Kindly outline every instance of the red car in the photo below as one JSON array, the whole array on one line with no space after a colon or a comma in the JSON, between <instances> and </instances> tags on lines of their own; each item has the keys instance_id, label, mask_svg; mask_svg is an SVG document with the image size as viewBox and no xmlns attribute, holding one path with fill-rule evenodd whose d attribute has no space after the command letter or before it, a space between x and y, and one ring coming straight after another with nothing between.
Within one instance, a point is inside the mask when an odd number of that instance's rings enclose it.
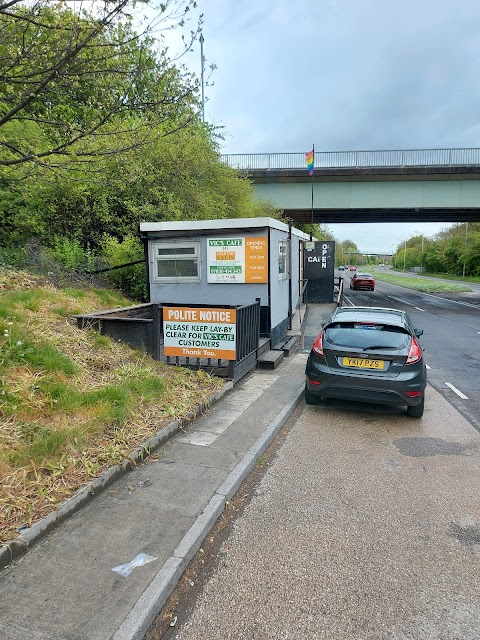
<instances>
[{"instance_id":1,"label":"red car","mask_svg":"<svg viewBox=\"0 0 480 640\"><path fill-rule=\"evenodd\" d=\"M350 266L349 269L351 271L357 271L357 267L355 266Z\"/></svg>"},{"instance_id":2,"label":"red car","mask_svg":"<svg viewBox=\"0 0 480 640\"><path fill-rule=\"evenodd\" d=\"M364 289L374 291L375 287L375 280L370 274L366 273L360 273L356 272L353 276L350 281L350 289Z\"/></svg>"}]
</instances>

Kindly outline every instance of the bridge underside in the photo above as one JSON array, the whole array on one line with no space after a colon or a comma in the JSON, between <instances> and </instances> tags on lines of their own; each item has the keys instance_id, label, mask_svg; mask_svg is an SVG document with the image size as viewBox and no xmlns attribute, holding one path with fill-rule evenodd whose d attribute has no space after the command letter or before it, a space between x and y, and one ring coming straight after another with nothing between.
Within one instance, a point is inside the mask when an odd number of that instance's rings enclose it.
<instances>
[{"instance_id":1,"label":"bridge underside","mask_svg":"<svg viewBox=\"0 0 480 640\"><path fill-rule=\"evenodd\" d=\"M376 208L337 208L333 209L323 208L305 209L284 209L284 215L294 223L301 224L353 223L418 222L443 222L447 223L462 222L480 222L480 208L430 208L420 207L418 208L390 208L386 209Z\"/></svg>"},{"instance_id":2,"label":"bridge underside","mask_svg":"<svg viewBox=\"0 0 480 640\"><path fill-rule=\"evenodd\" d=\"M286 214L296 224L317 223L434 222L439 223L480 222L480 166L432 166L427 167L360 167L320 169L315 171L314 178L309 177L306 169L248 170L248 177L253 181L256 197L270 201Z\"/></svg>"}]
</instances>

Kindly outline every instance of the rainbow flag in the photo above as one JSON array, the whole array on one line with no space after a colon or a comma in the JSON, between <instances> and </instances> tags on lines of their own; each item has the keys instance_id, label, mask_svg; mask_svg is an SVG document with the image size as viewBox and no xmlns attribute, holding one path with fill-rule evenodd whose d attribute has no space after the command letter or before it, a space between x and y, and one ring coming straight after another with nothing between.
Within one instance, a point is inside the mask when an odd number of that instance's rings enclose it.
<instances>
[{"instance_id":1,"label":"rainbow flag","mask_svg":"<svg viewBox=\"0 0 480 640\"><path fill-rule=\"evenodd\" d=\"M305 153L306 163L309 173L310 176L313 176L314 168L314 152L312 149L312 151Z\"/></svg>"}]
</instances>

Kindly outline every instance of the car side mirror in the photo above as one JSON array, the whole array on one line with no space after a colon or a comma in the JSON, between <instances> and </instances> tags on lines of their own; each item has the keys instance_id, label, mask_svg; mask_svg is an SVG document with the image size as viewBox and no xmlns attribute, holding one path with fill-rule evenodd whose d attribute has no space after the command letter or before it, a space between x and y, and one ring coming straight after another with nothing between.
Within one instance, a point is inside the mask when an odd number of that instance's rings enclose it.
<instances>
[{"instance_id":1,"label":"car side mirror","mask_svg":"<svg viewBox=\"0 0 480 640\"><path fill-rule=\"evenodd\" d=\"M420 337L425 332L421 329L416 328L415 327L414 332L416 336L416 337Z\"/></svg>"}]
</instances>

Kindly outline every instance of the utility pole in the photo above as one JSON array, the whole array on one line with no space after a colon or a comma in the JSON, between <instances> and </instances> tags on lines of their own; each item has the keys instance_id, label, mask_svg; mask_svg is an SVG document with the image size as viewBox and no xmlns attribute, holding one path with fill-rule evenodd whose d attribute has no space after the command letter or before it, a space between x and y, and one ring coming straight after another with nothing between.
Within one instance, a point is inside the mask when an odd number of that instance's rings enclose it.
<instances>
[{"instance_id":1,"label":"utility pole","mask_svg":"<svg viewBox=\"0 0 480 640\"><path fill-rule=\"evenodd\" d=\"M405 239L404 244L404 260L403 269L405 272L406 268L406 250L407 242Z\"/></svg>"},{"instance_id":2,"label":"utility pole","mask_svg":"<svg viewBox=\"0 0 480 640\"><path fill-rule=\"evenodd\" d=\"M205 60L204 59L203 48L204 38L202 32L199 39L201 50L201 100L202 118L202 122L205 122L204 103L205 102L204 97L204 64Z\"/></svg>"}]
</instances>

